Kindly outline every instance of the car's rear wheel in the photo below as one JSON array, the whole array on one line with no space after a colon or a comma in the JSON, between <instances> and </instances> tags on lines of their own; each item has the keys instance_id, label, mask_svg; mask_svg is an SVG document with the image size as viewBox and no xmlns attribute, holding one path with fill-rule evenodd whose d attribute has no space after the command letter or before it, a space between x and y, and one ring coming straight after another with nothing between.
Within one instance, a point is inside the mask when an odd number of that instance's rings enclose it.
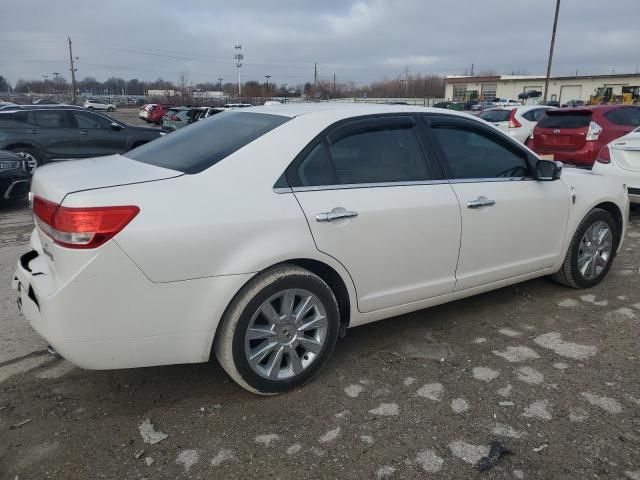
<instances>
[{"instance_id":1,"label":"car's rear wheel","mask_svg":"<svg viewBox=\"0 0 640 480\"><path fill-rule=\"evenodd\" d=\"M615 249L618 244L620 232L614 219L610 213L601 209L593 209L580 224L573 237L561 269L551 277L557 282L575 288L588 288L599 284L610 269L615 253Z\"/></svg>"},{"instance_id":2,"label":"car's rear wheel","mask_svg":"<svg viewBox=\"0 0 640 480\"><path fill-rule=\"evenodd\" d=\"M114 108L112 107L108 107L107 110L109 112L113 112L114 110Z\"/></svg>"},{"instance_id":3,"label":"car's rear wheel","mask_svg":"<svg viewBox=\"0 0 640 480\"><path fill-rule=\"evenodd\" d=\"M22 147L18 146L11 149L11 151L21 158L26 162L29 172L31 173L41 164L41 160L39 156L33 149L26 147Z\"/></svg>"},{"instance_id":4,"label":"car's rear wheel","mask_svg":"<svg viewBox=\"0 0 640 480\"><path fill-rule=\"evenodd\" d=\"M221 366L242 387L252 392L266 395L279 393L293 389L311 380L325 365L333 351L337 340L340 320L337 301L331 289L321 278L306 270L293 265L281 265L258 275L243 288L229 306L217 333L214 345L214 352Z\"/></svg>"}]
</instances>

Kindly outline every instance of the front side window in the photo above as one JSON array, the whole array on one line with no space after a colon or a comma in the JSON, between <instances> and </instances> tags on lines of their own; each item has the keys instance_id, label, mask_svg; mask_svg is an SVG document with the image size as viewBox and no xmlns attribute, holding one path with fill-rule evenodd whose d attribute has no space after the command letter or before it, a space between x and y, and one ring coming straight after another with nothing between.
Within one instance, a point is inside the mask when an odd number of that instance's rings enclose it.
<instances>
[{"instance_id":1,"label":"front side window","mask_svg":"<svg viewBox=\"0 0 640 480\"><path fill-rule=\"evenodd\" d=\"M73 112L79 129L111 129L111 122L103 117L86 112Z\"/></svg>"},{"instance_id":2,"label":"front side window","mask_svg":"<svg viewBox=\"0 0 640 480\"><path fill-rule=\"evenodd\" d=\"M360 129L339 138L327 146L322 141L309 151L297 167L297 175L301 186L341 185L422 181L432 179L413 125L390 125Z\"/></svg>"},{"instance_id":3,"label":"front side window","mask_svg":"<svg viewBox=\"0 0 640 480\"><path fill-rule=\"evenodd\" d=\"M245 112L229 111L201 122L197 122L188 128L182 129L143 145L124 154L127 157L141 162L191 174L200 172L210 167L258 138L288 121L289 117L277 115Z\"/></svg>"},{"instance_id":4,"label":"front side window","mask_svg":"<svg viewBox=\"0 0 640 480\"><path fill-rule=\"evenodd\" d=\"M529 168L524 156L519 155L499 142L486 132L463 126L433 126L433 132L445 155L451 170L451 179L477 179L525 177L530 176Z\"/></svg>"}]
</instances>

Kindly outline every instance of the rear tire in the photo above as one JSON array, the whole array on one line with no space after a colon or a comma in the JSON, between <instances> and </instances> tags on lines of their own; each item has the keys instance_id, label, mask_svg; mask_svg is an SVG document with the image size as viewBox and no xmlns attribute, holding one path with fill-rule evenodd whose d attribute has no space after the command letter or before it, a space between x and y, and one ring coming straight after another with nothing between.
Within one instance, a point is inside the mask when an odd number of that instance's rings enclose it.
<instances>
[{"instance_id":1,"label":"rear tire","mask_svg":"<svg viewBox=\"0 0 640 480\"><path fill-rule=\"evenodd\" d=\"M560 270L551 276L553 280L561 284L577 289L593 287L602 281L611 267L619 239L620 233L614 219L610 213L604 210L596 208L589 212L578 227L572 239L563 264Z\"/></svg>"},{"instance_id":2,"label":"rear tire","mask_svg":"<svg viewBox=\"0 0 640 480\"><path fill-rule=\"evenodd\" d=\"M259 274L241 289L229 306L222 320L214 341L214 352L221 366L240 386L251 392L264 395L276 394L296 388L311 380L325 365L333 352L338 336L340 317L337 301L330 287L318 276L302 268L293 265L283 264Z\"/></svg>"},{"instance_id":3,"label":"rear tire","mask_svg":"<svg viewBox=\"0 0 640 480\"><path fill-rule=\"evenodd\" d=\"M109 112L113 112L114 110L114 108L110 107L108 107L107 110Z\"/></svg>"}]
</instances>

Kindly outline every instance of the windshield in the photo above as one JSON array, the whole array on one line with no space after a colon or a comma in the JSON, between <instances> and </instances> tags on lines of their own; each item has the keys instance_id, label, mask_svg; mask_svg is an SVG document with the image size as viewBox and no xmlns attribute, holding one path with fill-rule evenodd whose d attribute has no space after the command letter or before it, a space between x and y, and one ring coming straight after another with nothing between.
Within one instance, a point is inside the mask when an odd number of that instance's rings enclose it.
<instances>
[{"instance_id":1,"label":"windshield","mask_svg":"<svg viewBox=\"0 0 640 480\"><path fill-rule=\"evenodd\" d=\"M191 174L203 171L263 135L286 122L290 119L284 116L235 111L227 111L177 131L127 152L123 156L142 162Z\"/></svg>"}]
</instances>

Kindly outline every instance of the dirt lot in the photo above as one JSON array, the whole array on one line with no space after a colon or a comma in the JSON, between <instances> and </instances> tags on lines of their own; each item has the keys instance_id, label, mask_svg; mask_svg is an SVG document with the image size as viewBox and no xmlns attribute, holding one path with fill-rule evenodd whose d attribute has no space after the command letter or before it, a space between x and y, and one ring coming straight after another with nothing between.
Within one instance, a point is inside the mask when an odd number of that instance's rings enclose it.
<instances>
[{"instance_id":1,"label":"dirt lot","mask_svg":"<svg viewBox=\"0 0 640 480\"><path fill-rule=\"evenodd\" d=\"M0 210L0 425L0 478L39 479L271 478L356 479L368 478L613 479L640 479L640 293L640 214L635 211L623 250L603 284L588 291L571 290L542 279L348 331L323 373L314 382L290 394L265 398L249 394L232 383L217 364L176 366L104 372L84 371L44 353L44 345L18 314L9 285L14 262L27 241L30 227L25 205ZM475 465L494 439L500 440L514 452L503 457L491 471L480 473ZM153 445L145 444L139 428L147 418L167 438Z\"/></svg>"}]
</instances>

